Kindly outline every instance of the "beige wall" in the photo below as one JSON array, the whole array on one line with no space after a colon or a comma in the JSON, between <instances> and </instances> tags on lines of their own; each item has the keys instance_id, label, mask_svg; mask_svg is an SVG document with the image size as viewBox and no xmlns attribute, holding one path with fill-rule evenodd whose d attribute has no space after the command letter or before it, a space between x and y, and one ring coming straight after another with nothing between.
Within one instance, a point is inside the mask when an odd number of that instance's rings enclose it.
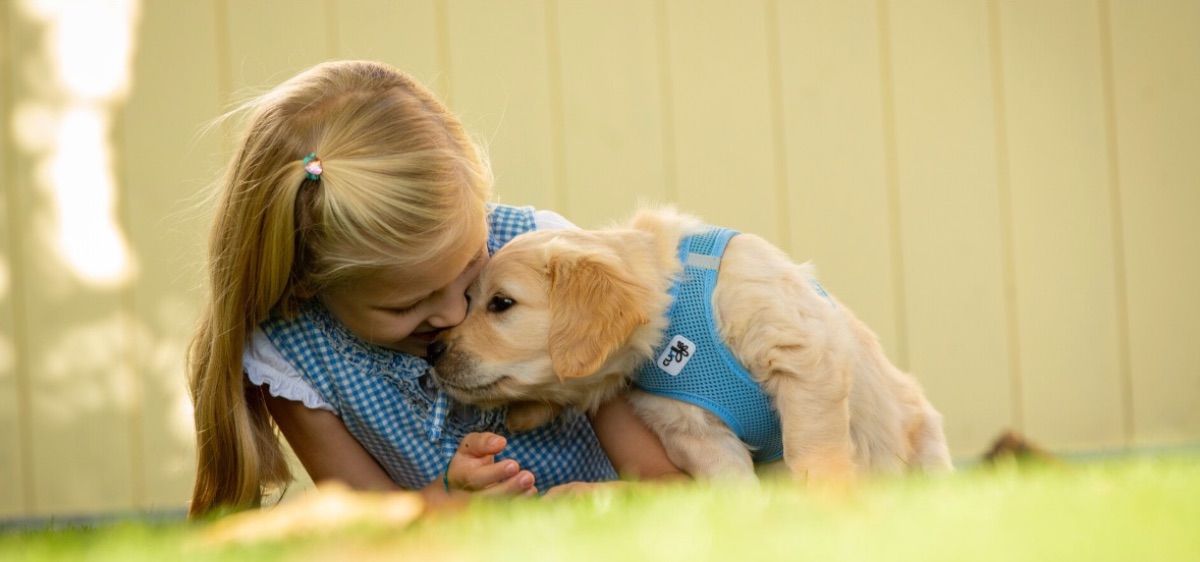
<instances>
[{"instance_id":1,"label":"beige wall","mask_svg":"<svg viewBox=\"0 0 1200 562\"><path fill-rule=\"evenodd\" d=\"M31 0L0 0L0 425L0 517L180 507L190 492L192 446L181 359L198 301L205 218L197 209L228 148L221 128L199 137L201 127L248 87L266 87L313 63L332 58L374 58L408 69L439 92L491 149L502 201L554 209L587 227L627 215L639 198L673 202L712 221L763 235L800 260L814 259L824 284L876 329L893 361L915 373L944 415L953 453L962 460L977 455L1002 428L1018 428L1053 449L1076 451L1196 443L1200 432L1200 104L1200 2L1188 0L723 1L273 0L144 1L113 21Z\"/></svg>"}]
</instances>

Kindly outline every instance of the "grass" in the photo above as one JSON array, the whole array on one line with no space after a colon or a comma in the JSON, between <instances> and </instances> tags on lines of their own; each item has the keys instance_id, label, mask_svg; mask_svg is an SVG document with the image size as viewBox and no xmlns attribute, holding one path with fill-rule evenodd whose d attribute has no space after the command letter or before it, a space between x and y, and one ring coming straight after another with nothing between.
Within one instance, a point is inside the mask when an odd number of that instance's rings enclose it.
<instances>
[{"instance_id":1,"label":"grass","mask_svg":"<svg viewBox=\"0 0 1200 562\"><path fill-rule=\"evenodd\" d=\"M766 482L761 489L695 484L632 488L558 500L479 501L460 511L424 516L407 525L374 525L367 522L309 530L285 540L214 544L203 541L211 528L203 524L128 522L96 527L0 534L0 560L487 560L655 561L746 560L918 560L922 561L1051 560L1200 560L1200 457L1193 455L1101 461L1037 467L972 467L944 479L904 478L864 482L850 495L837 501L825 500L787 482Z\"/></svg>"}]
</instances>

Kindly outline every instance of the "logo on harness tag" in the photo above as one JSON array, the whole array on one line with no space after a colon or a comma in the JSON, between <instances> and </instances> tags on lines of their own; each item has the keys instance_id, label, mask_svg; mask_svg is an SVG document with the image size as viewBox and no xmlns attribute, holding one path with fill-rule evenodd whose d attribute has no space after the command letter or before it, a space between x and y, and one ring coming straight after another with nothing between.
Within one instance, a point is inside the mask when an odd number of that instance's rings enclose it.
<instances>
[{"instance_id":1,"label":"logo on harness tag","mask_svg":"<svg viewBox=\"0 0 1200 562\"><path fill-rule=\"evenodd\" d=\"M671 376L677 376L695 353L695 345L688 339L681 335L675 335L670 341L667 347L659 357L657 361L658 367Z\"/></svg>"}]
</instances>

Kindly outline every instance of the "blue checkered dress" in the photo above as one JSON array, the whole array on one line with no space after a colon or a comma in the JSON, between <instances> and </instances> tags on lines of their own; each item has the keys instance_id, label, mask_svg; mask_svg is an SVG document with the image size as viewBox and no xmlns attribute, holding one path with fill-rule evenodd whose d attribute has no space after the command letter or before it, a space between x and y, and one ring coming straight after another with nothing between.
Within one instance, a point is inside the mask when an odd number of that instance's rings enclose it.
<instances>
[{"instance_id":1,"label":"blue checkered dress","mask_svg":"<svg viewBox=\"0 0 1200 562\"><path fill-rule=\"evenodd\" d=\"M470 432L488 431L506 436L509 445L496 459L514 459L535 475L539 490L544 492L554 485L574 481L604 481L618 477L601 447L585 415L570 409L553 422L529 432L510 434L505 427L503 410L482 411L456 402L435 386L425 360L408 354L373 346L358 339L313 299L292 321L273 317L260 327L282 355L338 414L352 435L363 445L401 487L412 489L422 488L440 475L463 437ZM488 251L492 253L520 233L534 230L533 209L496 205L489 215Z\"/></svg>"}]
</instances>

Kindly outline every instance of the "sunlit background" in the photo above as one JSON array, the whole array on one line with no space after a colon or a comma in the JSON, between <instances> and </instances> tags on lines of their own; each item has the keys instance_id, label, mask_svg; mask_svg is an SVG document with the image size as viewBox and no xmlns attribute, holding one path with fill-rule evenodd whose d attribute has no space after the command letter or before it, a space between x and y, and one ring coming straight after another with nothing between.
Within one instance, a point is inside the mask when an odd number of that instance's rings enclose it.
<instances>
[{"instance_id":1,"label":"sunlit background","mask_svg":"<svg viewBox=\"0 0 1200 562\"><path fill-rule=\"evenodd\" d=\"M673 201L708 220L763 235L798 259L814 259L823 282L878 332L891 359L917 376L943 414L955 459L970 463L1001 431L1013 427L1054 451L1084 455L1196 446L1200 436L1200 104L1200 3L1193 0L892 0L253 0L0 0L0 352L0 518L183 509L191 488L193 446L182 359L200 300L207 188L226 160L229 131L206 126L234 101L325 59L371 57L406 69L435 89L490 149L502 201L554 209L586 227L625 216L639 200Z\"/></svg>"},{"instance_id":2,"label":"sunlit background","mask_svg":"<svg viewBox=\"0 0 1200 562\"><path fill-rule=\"evenodd\" d=\"M15 100L12 110L15 147L20 153L33 155L34 183L43 190L51 206L42 221L58 258L80 283L90 287L113 288L128 282L136 275L136 265L117 216L115 160L111 143L116 112L125 103L130 87L139 6L137 2L72 2L31 0L17 3L18 14L39 30L43 66L21 65L37 97Z\"/></svg>"}]
</instances>

